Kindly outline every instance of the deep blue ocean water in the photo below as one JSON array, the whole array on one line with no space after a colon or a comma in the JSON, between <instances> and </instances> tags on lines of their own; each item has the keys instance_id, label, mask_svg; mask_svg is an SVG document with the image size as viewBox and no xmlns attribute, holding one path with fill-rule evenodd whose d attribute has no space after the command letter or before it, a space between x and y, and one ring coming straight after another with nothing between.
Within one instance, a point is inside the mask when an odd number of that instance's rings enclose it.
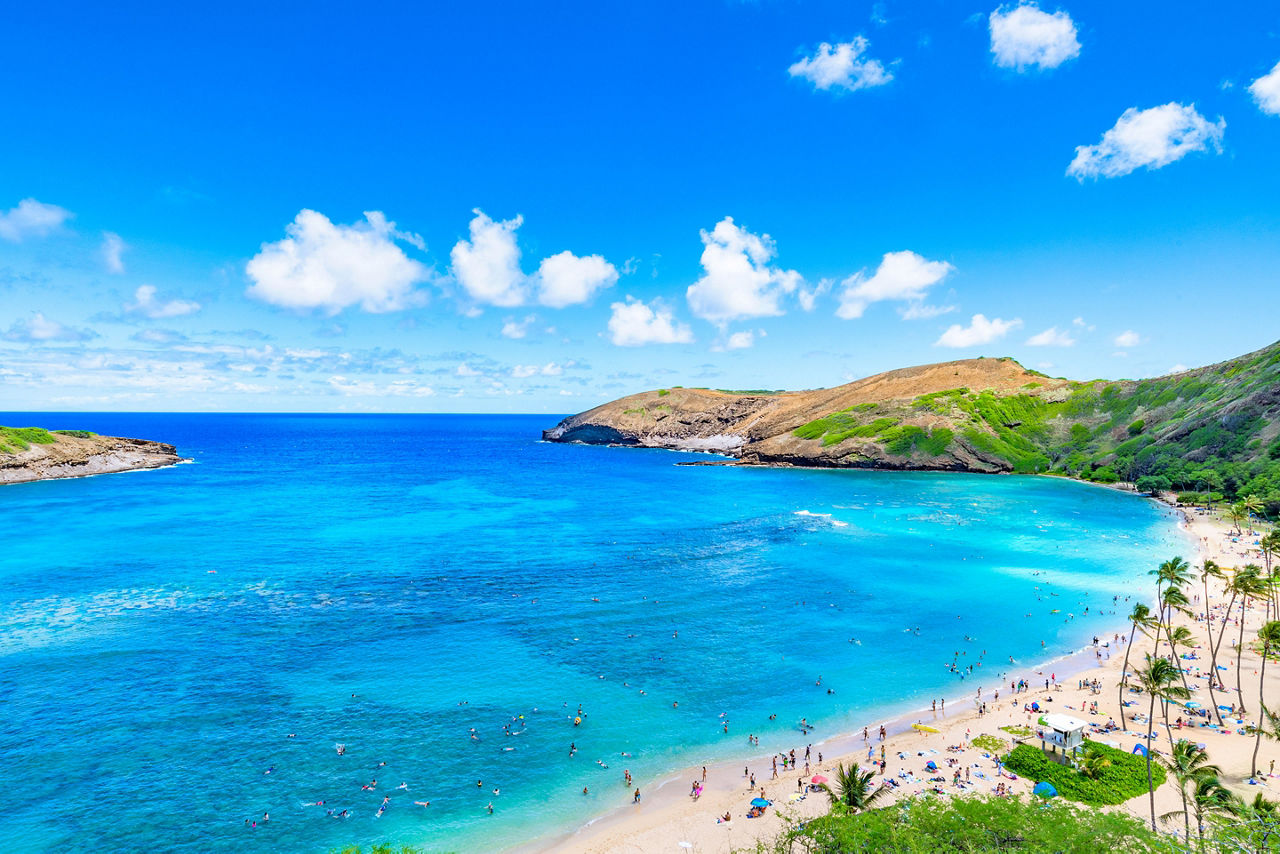
<instances>
[{"instance_id":1,"label":"deep blue ocean water","mask_svg":"<svg viewBox=\"0 0 1280 854\"><path fill-rule=\"evenodd\" d=\"M1076 649L1121 624L1110 597L1130 595L1152 565L1190 548L1167 512L1147 501L1095 487L1043 478L676 466L692 455L541 443L538 432L558 420L549 416L37 415L0 414L0 423L70 427L170 441L196 462L159 471L0 487L0 776L7 781L0 830L7 851L325 851L344 844L390 841L458 851L488 851L562 828L631 801L620 775L628 767L642 786L689 765L796 745L799 717L818 724L815 741L946 695L954 701L995 684L1013 656L1021 668ZM944 667L959 650L970 663L985 649L986 670L963 681ZM747 732L761 736L761 749L746 748Z\"/></svg>"}]
</instances>

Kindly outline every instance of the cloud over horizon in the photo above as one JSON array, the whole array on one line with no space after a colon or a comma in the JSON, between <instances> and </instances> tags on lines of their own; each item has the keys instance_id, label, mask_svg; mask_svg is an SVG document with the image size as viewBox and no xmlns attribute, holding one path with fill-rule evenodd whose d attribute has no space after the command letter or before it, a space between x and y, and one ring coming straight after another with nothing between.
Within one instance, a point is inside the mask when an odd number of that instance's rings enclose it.
<instances>
[{"instance_id":1,"label":"cloud over horizon","mask_svg":"<svg viewBox=\"0 0 1280 854\"><path fill-rule=\"evenodd\" d=\"M655 299L649 304L628 295L625 302L616 302L611 305L611 315L607 326L613 345L632 347L653 343L668 344L693 342L692 330L686 325L675 320L672 310L659 299Z\"/></svg>"},{"instance_id":2,"label":"cloud over horizon","mask_svg":"<svg viewBox=\"0 0 1280 854\"><path fill-rule=\"evenodd\" d=\"M332 316L354 305L371 314L397 311L420 303L424 297L414 287L429 277L427 265L408 257L396 241L404 241L424 250L425 245L419 236L401 232L379 211L366 211L364 221L349 225L335 224L318 211L303 209L287 227L285 239L261 245L260 251L246 264L245 271L252 283L246 292L250 297L284 308L305 311L319 309Z\"/></svg>"},{"instance_id":3,"label":"cloud over horizon","mask_svg":"<svg viewBox=\"0 0 1280 854\"><path fill-rule=\"evenodd\" d=\"M620 276L617 268L598 254L582 257L566 250L543 259L536 273L529 277L521 268L521 252L516 233L523 223L521 214L507 221L495 221L477 208L469 227L470 239L459 240L451 251L453 276L475 303L506 307L517 307L532 301L557 309L587 302L599 291L613 286Z\"/></svg>"},{"instance_id":4,"label":"cloud over horizon","mask_svg":"<svg viewBox=\"0 0 1280 854\"><path fill-rule=\"evenodd\" d=\"M720 326L737 319L782 315L781 298L796 291L802 279L798 272L768 265L776 254L776 247L768 234L756 235L736 225L732 217L726 216L712 231L700 230L704 249L700 260L705 274L686 290L686 298L693 314Z\"/></svg>"},{"instance_id":5,"label":"cloud over horizon","mask_svg":"<svg viewBox=\"0 0 1280 854\"><path fill-rule=\"evenodd\" d=\"M844 279L836 315L843 319L860 318L868 306L879 301L904 301L912 303L903 319L932 316L929 312L943 313L947 310L927 308L921 305L930 287L944 280L955 269L949 262L931 261L910 250L885 253L875 273L868 278L864 270Z\"/></svg>"},{"instance_id":6,"label":"cloud over horizon","mask_svg":"<svg viewBox=\"0 0 1280 854\"><path fill-rule=\"evenodd\" d=\"M959 324L952 324L933 345L954 348L963 348L984 345L1000 339L1010 331L1023 325L1021 319L1005 320L998 318L989 320L982 314L974 314L971 319L970 325L966 327Z\"/></svg>"}]
</instances>

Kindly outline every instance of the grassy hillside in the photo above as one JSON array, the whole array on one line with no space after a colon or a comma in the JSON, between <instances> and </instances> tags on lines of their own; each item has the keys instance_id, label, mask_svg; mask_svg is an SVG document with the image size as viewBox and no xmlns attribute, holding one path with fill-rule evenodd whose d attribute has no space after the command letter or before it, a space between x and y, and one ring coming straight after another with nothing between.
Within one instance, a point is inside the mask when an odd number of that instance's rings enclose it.
<instances>
[{"instance_id":1,"label":"grassy hillside","mask_svg":"<svg viewBox=\"0 0 1280 854\"><path fill-rule=\"evenodd\" d=\"M1058 473L1101 482L1133 481L1146 491L1171 489L1235 500L1253 497L1268 515L1280 514L1280 343L1235 360L1169 376L1140 381L1028 382L1021 389L1000 391L958 388L923 394L910 400L859 404L811 421L792 431L796 438L820 441L824 447L849 442L874 443L889 455L926 467L931 459L961 451L984 459L1002 461L1008 469L1019 472Z\"/></svg>"},{"instance_id":2,"label":"grassy hillside","mask_svg":"<svg viewBox=\"0 0 1280 854\"><path fill-rule=\"evenodd\" d=\"M33 444L47 445L56 442L56 434L76 436L82 438L95 435L87 431L67 430L50 431L36 427L28 427L20 428L0 426L0 454L12 454L26 450Z\"/></svg>"}]
</instances>

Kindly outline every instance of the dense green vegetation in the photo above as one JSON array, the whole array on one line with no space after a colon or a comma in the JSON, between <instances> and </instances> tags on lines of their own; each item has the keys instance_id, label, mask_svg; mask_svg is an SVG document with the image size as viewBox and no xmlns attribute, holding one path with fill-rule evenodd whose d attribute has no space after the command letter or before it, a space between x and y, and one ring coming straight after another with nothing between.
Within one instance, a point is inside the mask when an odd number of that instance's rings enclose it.
<instances>
[{"instance_id":1,"label":"dense green vegetation","mask_svg":"<svg viewBox=\"0 0 1280 854\"><path fill-rule=\"evenodd\" d=\"M0 453L14 453L27 450L31 444L53 444L57 439L47 430L35 427L17 428L0 426Z\"/></svg>"},{"instance_id":2,"label":"dense green vegetation","mask_svg":"<svg viewBox=\"0 0 1280 854\"><path fill-rule=\"evenodd\" d=\"M1046 781L1052 784L1063 798L1091 805L1108 805L1121 803L1148 791L1145 759L1141 756L1127 753L1101 744L1091 743L1091 750L1108 760L1095 780L1077 769L1055 762L1036 746L1025 744L1015 747L1006 758L1005 766L1014 772L1038 782ZM1153 769L1153 782L1157 788L1164 783L1166 774L1162 767L1156 765Z\"/></svg>"},{"instance_id":3,"label":"dense green vegetation","mask_svg":"<svg viewBox=\"0 0 1280 854\"><path fill-rule=\"evenodd\" d=\"M1168 841L1150 832L1141 821L1123 813L1081 809L1062 802L1043 803L1015 798L925 798L915 798L901 805L849 815L833 813L787 831L771 844L758 846L758 851L779 854L795 852L888 852L892 854L934 854L938 852L981 852L1016 851L1028 854L1057 854L1061 852L1105 851L1142 852L1171 851Z\"/></svg>"},{"instance_id":4,"label":"dense green vegetation","mask_svg":"<svg viewBox=\"0 0 1280 854\"><path fill-rule=\"evenodd\" d=\"M1280 516L1280 348L1279 344L1221 365L1143 381L1097 381L1059 385L1028 383L1012 393L958 388L925 394L905 403L861 404L812 421L793 431L799 439L820 439L825 447L856 439L878 442L888 454L927 464L932 457L963 451L1016 472L1061 474L1104 483L1133 482L1144 492L1178 491L1190 499L1238 501L1254 497L1263 516Z\"/></svg>"}]
</instances>

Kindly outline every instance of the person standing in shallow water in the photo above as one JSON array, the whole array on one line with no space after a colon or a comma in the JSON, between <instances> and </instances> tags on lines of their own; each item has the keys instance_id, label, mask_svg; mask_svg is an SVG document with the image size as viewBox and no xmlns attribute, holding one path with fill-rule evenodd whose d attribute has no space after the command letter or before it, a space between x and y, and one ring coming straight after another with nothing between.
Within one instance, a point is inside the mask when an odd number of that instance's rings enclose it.
<instances>
[{"instance_id":1,"label":"person standing in shallow water","mask_svg":"<svg viewBox=\"0 0 1280 854\"><path fill-rule=\"evenodd\" d=\"M639 803L641 799L641 790L637 787L634 792L633 803Z\"/></svg>"}]
</instances>

